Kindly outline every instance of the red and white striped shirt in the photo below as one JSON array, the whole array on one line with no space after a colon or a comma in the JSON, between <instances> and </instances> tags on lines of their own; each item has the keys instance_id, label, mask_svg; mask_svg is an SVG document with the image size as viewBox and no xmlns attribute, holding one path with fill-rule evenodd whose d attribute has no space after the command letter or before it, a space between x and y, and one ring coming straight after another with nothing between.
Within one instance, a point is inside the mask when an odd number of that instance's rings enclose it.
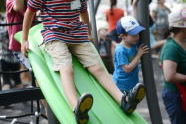
<instances>
[{"instance_id":1,"label":"red and white striped shirt","mask_svg":"<svg viewBox=\"0 0 186 124\"><path fill-rule=\"evenodd\" d=\"M43 37L44 43L55 40L59 40L64 42L75 43L89 42L88 35L88 25L82 22L81 22L79 17L81 12L87 11L87 0L79 0L81 5L80 6L79 8L71 9L72 5L70 4L74 1L79 1L77 0L28 0L28 7L30 10L36 12L34 11L40 10L41 12L41 17L43 22L44 28L41 32Z\"/></svg>"}]
</instances>

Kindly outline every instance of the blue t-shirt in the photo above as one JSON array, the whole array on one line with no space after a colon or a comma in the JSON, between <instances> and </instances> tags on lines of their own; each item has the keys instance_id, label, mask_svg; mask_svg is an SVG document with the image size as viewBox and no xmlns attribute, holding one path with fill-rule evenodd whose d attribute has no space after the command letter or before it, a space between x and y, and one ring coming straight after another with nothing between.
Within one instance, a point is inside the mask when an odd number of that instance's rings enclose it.
<instances>
[{"instance_id":1,"label":"blue t-shirt","mask_svg":"<svg viewBox=\"0 0 186 124\"><path fill-rule=\"evenodd\" d=\"M138 73L139 71L138 65L130 72L129 73L125 72L123 68L122 67L123 65L127 65L132 61L135 56L137 52L137 45L135 45L130 48L125 47L122 45L117 45L115 50L114 63L114 67L115 67L113 75L113 79L115 82L117 86L122 92L124 91L128 91L132 89L139 81Z\"/></svg>"}]
</instances>

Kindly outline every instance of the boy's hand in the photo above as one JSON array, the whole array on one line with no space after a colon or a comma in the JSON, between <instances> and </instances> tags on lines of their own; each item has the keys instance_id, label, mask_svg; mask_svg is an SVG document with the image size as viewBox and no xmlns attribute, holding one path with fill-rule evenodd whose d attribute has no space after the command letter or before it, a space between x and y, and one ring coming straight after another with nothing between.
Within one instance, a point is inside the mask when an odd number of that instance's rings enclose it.
<instances>
[{"instance_id":1,"label":"boy's hand","mask_svg":"<svg viewBox=\"0 0 186 124\"><path fill-rule=\"evenodd\" d=\"M145 44L141 44L138 50L138 51L137 55L141 57L143 54L148 53L149 53L150 48L146 45Z\"/></svg>"},{"instance_id":2,"label":"boy's hand","mask_svg":"<svg viewBox=\"0 0 186 124\"><path fill-rule=\"evenodd\" d=\"M29 50L29 42L27 41L23 41L21 45L21 51L23 54L24 55L27 57L27 54Z\"/></svg>"}]
</instances>

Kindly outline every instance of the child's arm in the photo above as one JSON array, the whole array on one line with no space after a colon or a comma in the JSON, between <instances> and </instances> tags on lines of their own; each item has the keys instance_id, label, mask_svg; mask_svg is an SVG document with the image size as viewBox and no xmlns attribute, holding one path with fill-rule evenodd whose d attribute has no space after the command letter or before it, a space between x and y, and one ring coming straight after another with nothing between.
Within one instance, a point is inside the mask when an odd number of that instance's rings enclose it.
<instances>
[{"instance_id":1,"label":"child's arm","mask_svg":"<svg viewBox=\"0 0 186 124\"><path fill-rule=\"evenodd\" d=\"M27 9L25 13L24 19L23 22L23 32L22 39L21 50L24 55L26 55L26 53L27 53L29 49L28 38L29 30L31 26L33 18L35 14L35 12L34 12L29 9Z\"/></svg>"},{"instance_id":2,"label":"child's arm","mask_svg":"<svg viewBox=\"0 0 186 124\"><path fill-rule=\"evenodd\" d=\"M123 65L122 67L124 70L124 71L128 73L132 71L137 65L142 55L149 52L149 47L146 45L141 45L139 48L137 53L133 60L127 65Z\"/></svg>"},{"instance_id":3,"label":"child's arm","mask_svg":"<svg viewBox=\"0 0 186 124\"><path fill-rule=\"evenodd\" d=\"M19 12L23 10L24 8L24 0L15 0L13 8L14 11Z\"/></svg>"},{"instance_id":4,"label":"child's arm","mask_svg":"<svg viewBox=\"0 0 186 124\"><path fill-rule=\"evenodd\" d=\"M151 48L151 50L155 50L163 46L166 42L166 40L159 40L161 41L157 41Z\"/></svg>"}]
</instances>

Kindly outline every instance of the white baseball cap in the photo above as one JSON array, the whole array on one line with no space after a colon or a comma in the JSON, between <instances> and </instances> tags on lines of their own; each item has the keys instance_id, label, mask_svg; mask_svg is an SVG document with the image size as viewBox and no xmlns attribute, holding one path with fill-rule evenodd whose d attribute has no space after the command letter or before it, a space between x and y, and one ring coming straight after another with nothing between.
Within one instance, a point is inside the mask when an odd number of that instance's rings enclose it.
<instances>
[{"instance_id":1,"label":"white baseball cap","mask_svg":"<svg viewBox=\"0 0 186 124\"><path fill-rule=\"evenodd\" d=\"M186 28L186 8L184 7L183 9L183 7L169 14L169 27Z\"/></svg>"},{"instance_id":2,"label":"white baseball cap","mask_svg":"<svg viewBox=\"0 0 186 124\"><path fill-rule=\"evenodd\" d=\"M140 26L140 25L136 19L134 17L130 16L124 16L126 17L122 17L118 22L116 28L118 34L123 34L136 35L140 33L142 31L146 29L142 26Z\"/></svg>"}]
</instances>

